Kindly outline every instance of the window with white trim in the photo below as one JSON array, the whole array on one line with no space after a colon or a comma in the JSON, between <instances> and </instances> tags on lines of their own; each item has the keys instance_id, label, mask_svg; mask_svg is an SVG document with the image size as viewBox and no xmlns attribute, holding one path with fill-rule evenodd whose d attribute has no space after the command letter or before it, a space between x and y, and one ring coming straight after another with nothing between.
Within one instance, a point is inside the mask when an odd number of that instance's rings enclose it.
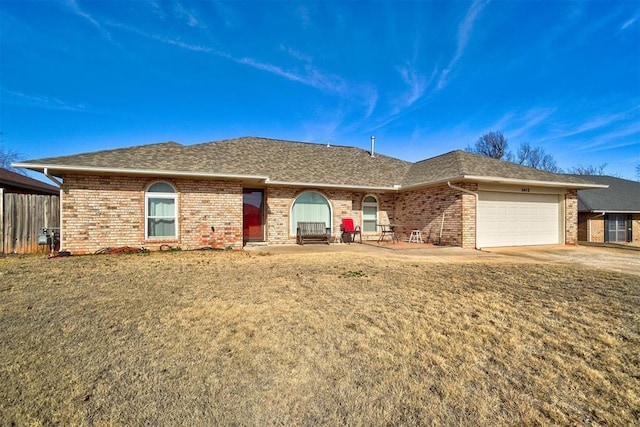
<instances>
[{"instance_id":1,"label":"window with white trim","mask_svg":"<svg viewBox=\"0 0 640 427\"><path fill-rule=\"evenodd\" d=\"M149 187L145 194L145 238L150 239L156 239L169 238L173 239L177 238L177 194L173 186L165 182L156 182Z\"/></svg>"},{"instance_id":2,"label":"window with white trim","mask_svg":"<svg viewBox=\"0 0 640 427\"><path fill-rule=\"evenodd\" d=\"M366 233L373 233L377 232L378 218L378 202L376 198L372 196L368 196L364 198L362 207L363 215L362 213L363 225L362 230Z\"/></svg>"},{"instance_id":3,"label":"window with white trim","mask_svg":"<svg viewBox=\"0 0 640 427\"><path fill-rule=\"evenodd\" d=\"M295 235L297 230L297 222L324 222L328 228L332 228L331 219L331 208L328 200L320 193L313 191L309 191L301 194L296 198L291 208L291 221L290 225L291 235Z\"/></svg>"}]
</instances>

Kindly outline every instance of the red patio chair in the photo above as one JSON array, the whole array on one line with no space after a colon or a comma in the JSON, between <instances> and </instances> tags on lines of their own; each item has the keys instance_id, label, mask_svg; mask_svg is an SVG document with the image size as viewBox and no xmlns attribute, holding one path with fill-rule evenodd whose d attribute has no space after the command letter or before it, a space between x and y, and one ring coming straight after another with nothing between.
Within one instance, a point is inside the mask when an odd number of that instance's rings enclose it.
<instances>
[{"instance_id":1,"label":"red patio chair","mask_svg":"<svg viewBox=\"0 0 640 427\"><path fill-rule=\"evenodd\" d=\"M360 226L354 226L354 222L352 218L343 218L342 221L341 228L343 235L343 241L345 241L344 236L346 233L347 237L346 242L350 244L354 240L356 235L360 236L359 237L360 243L362 243L362 237L361 233Z\"/></svg>"}]
</instances>

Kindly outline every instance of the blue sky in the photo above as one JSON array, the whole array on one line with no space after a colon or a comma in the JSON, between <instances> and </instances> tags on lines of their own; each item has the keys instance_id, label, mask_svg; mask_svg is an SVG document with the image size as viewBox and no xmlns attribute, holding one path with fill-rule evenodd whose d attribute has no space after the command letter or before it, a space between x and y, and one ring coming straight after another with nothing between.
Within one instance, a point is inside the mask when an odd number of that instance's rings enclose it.
<instances>
[{"instance_id":1,"label":"blue sky","mask_svg":"<svg viewBox=\"0 0 640 427\"><path fill-rule=\"evenodd\" d=\"M369 148L371 134L376 136L376 151L412 162L471 145L485 132L501 131L514 151L524 141L553 155L561 168L608 163L605 172L636 180L635 166L640 164L640 1L361 1L299 2L277 1L224 2L208 1L0 1L0 83L1 97L0 128L5 147L19 151L23 160L169 141L190 144L244 136L256 136Z\"/></svg>"}]
</instances>

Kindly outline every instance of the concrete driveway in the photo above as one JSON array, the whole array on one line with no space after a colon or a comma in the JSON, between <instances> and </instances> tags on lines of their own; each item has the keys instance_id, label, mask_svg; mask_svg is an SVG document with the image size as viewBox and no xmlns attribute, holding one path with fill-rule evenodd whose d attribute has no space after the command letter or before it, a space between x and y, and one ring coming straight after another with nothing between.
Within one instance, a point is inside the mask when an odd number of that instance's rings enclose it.
<instances>
[{"instance_id":1,"label":"concrete driveway","mask_svg":"<svg viewBox=\"0 0 640 427\"><path fill-rule=\"evenodd\" d=\"M634 250L603 247L583 246L547 246L494 248L481 250L465 249L458 247L442 247L425 244L409 244L403 242L393 245L378 245L374 243L362 244L337 244L277 245L250 247L244 248L248 252L279 254L314 253L358 253L389 258L419 258L423 261L453 263L546 263L588 266L592 268L608 270L632 274L640 276L640 251Z\"/></svg>"},{"instance_id":2,"label":"concrete driveway","mask_svg":"<svg viewBox=\"0 0 640 427\"><path fill-rule=\"evenodd\" d=\"M631 249L589 246L539 246L535 247L525 247L493 248L482 251L524 262L553 263L575 265L582 265L598 269L603 269L632 274L640 276L640 251Z\"/></svg>"}]
</instances>

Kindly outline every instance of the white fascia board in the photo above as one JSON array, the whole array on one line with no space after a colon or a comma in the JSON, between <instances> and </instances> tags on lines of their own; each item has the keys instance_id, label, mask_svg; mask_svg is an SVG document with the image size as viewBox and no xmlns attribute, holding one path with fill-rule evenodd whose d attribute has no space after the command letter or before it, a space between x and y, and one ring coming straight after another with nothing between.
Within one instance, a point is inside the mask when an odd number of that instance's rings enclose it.
<instances>
[{"instance_id":1,"label":"white fascia board","mask_svg":"<svg viewBox=\"0 0 640 427\"><path fill-rule=\"evenodd\" d=\"M594 210L588 211L591 213L608 214L636 214L640 213L640 211L627 211L608 210L596 209L598 210Z\"/></svg>"},{"instance_id":2,"label":"white fascia board","mask_svg":"<svg viewBox=\"0 0 640 427\"><path fill-rule=\"evenodd\" d=\"M406 186L397 186L396 189L405 190L410 190L419 188L428 187L439 185L445 185L449 182L453 183L458 182L465 178L462 176L452 177L431 181L423 182Z\"/></svg>"},{"instance_id":3,"label":"white fascia board","mask_svg":"<svg viewBox=\"0 0 640 427\"><path fill-rule=\"evenodd\" d=\"M567 188L584 189L607 188L610 186L602 184L588 184L557 181L546 181L536 180L518 179L498 177L464 175L460 178L477 182L498 183L502 184L523 185L545 186L550 187L558 187Z\"/></svg>"},{"instance_id":4,"label":"white fascia board","mask_svg":"<svg viewBox=\"0 0 640 427\"><path fill-rule=\"evenodd\" d=\"M225 174L185 171L161 170L136 169L116 168L86 167L59 165L48 165L28 163L13 163L11 166L25 168L45 173L43 172L48 169L50 173L57 172L80 172L135 175L146 176L154 176L159 175L177 177L199 177L229 179L247 179L268 181L268 176L254 175Z\"/></svg>"},{"instance_id":5,"label":"white fascia board","mask_svg":"<svg viewBox=\"0 0 640 427\"><path fill-rule=\"evenodd\" d=\"M222 174L198 172L157 170L114 168L84 167L61 165L51 165L28 163L15 163L11 166L26 168L44 173L46 169L50 173L69 172L101 173L116 174L123 174L143 176L155 176L159 175L164 176L206 178L211 178L249 180L257 180L264 181L267 185L280 186L310 187L323 188L355 189L369 191L397 191L400 186L386 187L365 186L332 184L322 183L300 182L274 181L270 180L268 176L256 175Z\"/></svg>"}]
</instances>

